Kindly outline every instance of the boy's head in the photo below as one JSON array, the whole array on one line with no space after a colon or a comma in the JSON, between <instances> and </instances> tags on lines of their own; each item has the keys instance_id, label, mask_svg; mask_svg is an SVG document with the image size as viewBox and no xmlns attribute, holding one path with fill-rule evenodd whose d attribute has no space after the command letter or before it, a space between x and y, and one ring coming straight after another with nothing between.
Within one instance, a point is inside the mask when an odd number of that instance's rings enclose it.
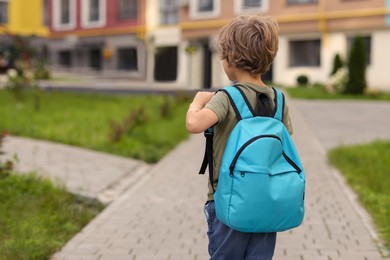
<instances>
[{"instance_id":1,"label":"boy's head","mask_svg":"<svg viewBox=\"0 0 390 260\"><path fill-rule=\"evenodd\" d=\"M221 59L226 61L229 66L235 67L241 70L247 71L253 74L264 74L269 68L273 61L278 49L278 24L274 19L268 16L250 15L243 15L237 17L232 20L220 30L217 44Z\"/></svg>"}]
</instances>

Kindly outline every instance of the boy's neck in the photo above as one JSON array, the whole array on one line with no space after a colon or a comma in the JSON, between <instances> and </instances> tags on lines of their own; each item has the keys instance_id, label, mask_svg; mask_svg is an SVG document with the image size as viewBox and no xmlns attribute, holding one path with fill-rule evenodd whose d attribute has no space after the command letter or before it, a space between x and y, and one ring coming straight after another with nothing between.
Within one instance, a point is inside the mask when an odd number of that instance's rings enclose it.
<instances>
[{"instance_id":1,"label":"boy's neck","mask_svg":"<svg viewBox=\"0 0 390 260\"><path fill-rule=\"evenodd\" d=\"M266 86L266 85L261 79L260 75L256 75L248 73L239 73L239 75L236 75L236 79L238 83L248 83L260 86Z\"/></svg>"}]
</instances>

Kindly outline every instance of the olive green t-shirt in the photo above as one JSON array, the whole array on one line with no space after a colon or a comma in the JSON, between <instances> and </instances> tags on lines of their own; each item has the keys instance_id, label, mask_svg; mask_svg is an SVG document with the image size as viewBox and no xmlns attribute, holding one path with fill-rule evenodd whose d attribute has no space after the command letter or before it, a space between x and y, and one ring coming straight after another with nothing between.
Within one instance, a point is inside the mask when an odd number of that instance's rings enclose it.
<instances>
[{"instance_id":1,"label":"olive green t-shirt","mask_svg":"<svg viewBox=\"0 0 390 260\"><path fill-rule=\"evenodd\" d=\"M233 108L226 93L218 91L206 105L205 108L211 109L217 116L219 121L214 127L213 148L213 169L214 189L217 188L220 166L223 154L229 135L238 121ZM270 102L272 111L275 107L274 98L275 97L273 89L267 86L260 86L248 83L237 83L236 85L243 91L253 109L256 109L257 93L261 93L265 94ZM285 103L283 114L283 122L291 135L293 131L288 111L288 106ZM213 200L213 191L209 182L208 200Z\"/></svg>"}]
</instances>

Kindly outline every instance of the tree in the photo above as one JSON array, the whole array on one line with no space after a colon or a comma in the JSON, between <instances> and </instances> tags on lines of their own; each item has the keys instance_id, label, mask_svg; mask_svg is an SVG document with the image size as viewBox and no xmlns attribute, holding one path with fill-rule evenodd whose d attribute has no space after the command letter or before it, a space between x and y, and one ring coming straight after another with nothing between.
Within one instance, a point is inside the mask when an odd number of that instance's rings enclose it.
<instances>
[{"instance_id":1,"label":"tree","mask_svg":"<svg viewBox=\"0 0 390 260\"><path fill-rule=\"evenodd\" d=\"M339 54L336 54L333 61L333 68L331 74L330 74L331 76L335 74L339 69L344 67L344 63L341 58Z\"/></svg>"},{"instance_id":2,"label":"tree","mask_svg":"<svg viewBox=\"0 0 390 260\"><path fill-rule=\"evenodd\" d=\"M354 39L350 53L349 57L348 66L348 79L345 90L345 93L352 94L363 94L366 87L366 80L365 76L366 68L366 58L365 47L363 39L360 35L354 38Z\"/></svg>"}]
</instances>

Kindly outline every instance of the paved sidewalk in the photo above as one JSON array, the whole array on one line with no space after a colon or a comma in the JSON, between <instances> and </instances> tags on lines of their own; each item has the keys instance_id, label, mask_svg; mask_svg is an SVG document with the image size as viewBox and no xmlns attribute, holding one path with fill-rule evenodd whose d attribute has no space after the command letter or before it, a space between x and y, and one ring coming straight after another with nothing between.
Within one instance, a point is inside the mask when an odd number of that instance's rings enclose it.
<instances>
[{"instance_id":1,"label":"paved sidewalk","mask_svg":"<svg viewBox=\"0 0 390 260\"><path fill-rule=\"evenodd\" d=\"M123 194L115 199L103 212L63 247L61 251L54 255L52 259L90 259L173 260L208 259L207 248L206 225L202 210L206 192L207 176L198 176L197 172L203 155L204 141L202 135L195 135L180 145L153 167L143 174L135 175L131 172L138 170L126 159L120 158L125 164L110 170L110 160L99 153L99 159L94 160L91 154L85 165L85 176L100 178L92 167L107 167L98 174L103 176L99 185L107 185L105 178L112 182L117 178L122 179L120 172L125 172L132 181L127 181L132 185L122 185ZM327 164L325 148L334 146L322 143L331 139L334 144L345 141L343 136L359 136L359 131L349 131L345 134L337 135L337 140L329 134L330 130L335 133L344 131L343 124L358 108L347 110L344 102L328 104L293 100L289 102L295 132L294 139L301 155L307 178L306 213L304 224L299 228L279 234L275 256L275 260L326 260L378 260L383 258L375 241L377 237L367 213L356 201L354 193L348 188L338 172ZM366 112L367 118L360 118L369 122L379 116L377 106L373 105L368 108L363 105L363 109L369 109L372 113ZM317 117L332 118L338 122L320 125ZM351 129L360 129L360 121L349 120ZM339 110L328 109L339 105L343 109ZM118 177L110 176L111 172L118 171ZM390 103L385 103L383 110L388 110ZM47 154L56 154L57 150L53 150ZM101 187L98 192L91 192L97 194L105 189ZM390 122L384 122L388 130ZM366 137L366 141L377 136ZM24 147L22 142L16 147ZM74 158L82 157L82 152ZM362 141L360 137L353 141ZM334 116L325 117L329 113ZM61 160L57 160L55 164L59 164Z\"/></svg>"},{"instance_id":2,"label":"paved sidewalk","mask_svg":"<svg viewBox=\"0 0 390 260\"><path fill-rule=\"evenodd\" d=\"M116 156L67 145L16 137L9 137L5 139L4 145L5 157L10 159L17 154L18 162L15 169L21 172L36 172L51 179L64 186L72 192L88 198L97 198L104 203L108 203L116 198L143 175L151 166L141 161Z\"/></svg>"}]
</instances>

